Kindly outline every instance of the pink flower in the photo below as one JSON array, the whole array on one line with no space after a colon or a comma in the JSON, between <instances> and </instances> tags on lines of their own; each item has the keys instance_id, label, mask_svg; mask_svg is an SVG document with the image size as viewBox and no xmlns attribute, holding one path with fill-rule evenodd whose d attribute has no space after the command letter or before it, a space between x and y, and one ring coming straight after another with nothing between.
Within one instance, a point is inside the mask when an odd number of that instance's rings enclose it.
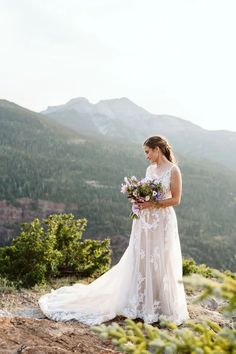
<instances>
[{"instance_id":1,"label":"pink flower","mask_svg":"<svg viewBox=\"0 0 236 354\"><path fill-rule=\"evenodd\" d=\"M121 187L121 193L125 194L127 192L128 188L128 187L126 184L122 184Z\"/></svg>"}]
</instances>

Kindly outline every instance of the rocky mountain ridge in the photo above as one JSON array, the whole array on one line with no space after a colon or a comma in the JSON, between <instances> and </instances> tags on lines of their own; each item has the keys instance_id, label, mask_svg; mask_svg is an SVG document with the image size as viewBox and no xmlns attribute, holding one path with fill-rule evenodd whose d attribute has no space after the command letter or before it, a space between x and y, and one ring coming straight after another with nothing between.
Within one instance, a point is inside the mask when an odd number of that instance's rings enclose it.
<instances>
[{"instance_id":1,"label":"rocky mountain ridge","mask_svg":"<svg viewBox=\"0 0 236 354\"><path fill-rule=\"evenodd\" d=\"M152 114L143 108L138 106L127 98L102 100L95 104L90 103L86 98L77 97L64 104L48 108L41 113L63 125L75 131L92 136L99 136L122 143L137 143L141 144L147 137L158 134L166 136L171 142L174 148L186 157L195 158L204 158L221 163L236 172L236 132L232 132L224 130L218 130L214 131L204 129L199 126L181 118L165 114ZM225 152L225 142L227 142L227 152Z\"/></svg>"}]
</instances>

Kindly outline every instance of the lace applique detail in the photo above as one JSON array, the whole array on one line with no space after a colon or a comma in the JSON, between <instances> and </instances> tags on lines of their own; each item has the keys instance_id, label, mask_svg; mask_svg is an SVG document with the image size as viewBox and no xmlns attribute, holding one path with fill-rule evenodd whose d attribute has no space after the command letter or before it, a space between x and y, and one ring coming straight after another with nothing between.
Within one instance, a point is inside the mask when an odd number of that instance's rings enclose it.
<instances>
[{"instance_id":1,"label":"lace applique detail","mask_svg":"<svg viewBox=\"0 0 236 354\"><path fill-rule=\"evenodd\" d=\"M104 315L100 315L100 316L96 314L94 315L86 315L88 314L82 315L81 313L75 312L65 312L67 311L56 312L52 311L52 312L44 310L45 315L49 318L55 321L61 321L65 322L73 320L76 320L82 323L89 325L95 325L100 324L113 318L114 318L114 314Z\"/></svg>"},{"instance_id":2,"label":"lace applique detail","mask_svg":"<svg viewBox=\"0 0 236 354\"><path fill-rule=\"evenodd\" d=\"M147 290L144 286L144 282L146 281L146 277L142 276L141 272L139 272L138 277L137 292L129 301L127 306L123 309L122 314L129 318L143 318L146 323L152 323L157 322L161 313L161 304L159 300L154 300L152 305L148 311L147 312L146 306L147 308L147 300L146 298L147 294Z\"/></svg>"},{"instance_id":3,"label":"lace applique detail","mask_svg":"<svg viewBox=\"0 0 236 354\"><path fill-rule=\"evenodd\" d=\"M169 289L169 285L168 276L165 274L163 278L163 288L164 292L167 292Z\"/></svg>"},{"instance_id":4,"label":"lace applique detail","mask_svg":"<svg viewBox=\"0 0 236 354\"><path fill-rule=\"evenodd\" d=\"M158 267L160 259L160 250L158 246L154 248L153 254L151 254L150 261L151 264L153 264L154 270L157 271L158 269Z\"/></svg>"},{"instance_id":5,"label":"lace applique detail","mask_svg":"<svg viewBox=\"0 0 236 354\"><path fill-rule=\"evenodd\" d=\"M145 257L145 253L143 249L140 249L140 259L144 259Z\"/></svg>"},{"instance_id":6,"label":"lace applique detail","mask_svg":"<svg viewBox=\"0 0 236 354\"><path fill-rule=\"evenodd\" d=\"M148 230L154 230L158 228L159 224L159 217L158 213L154 210L150 209L151 210L146 209L141 211L140 219L141 223L143 229Z\"/></svg>"},{"instance_id":7,"label":"lace applique detail","mask_svg":"<svg viewBox=\"0 0 236 354\"><path fill-rule=\"evenodd\" d=\"M138 284L137 285L138 291L140 291L142 284L142 283L145 279L146 278L142 276L141 272L139 272L138 275Z\"/></svg>"}]
</instances>

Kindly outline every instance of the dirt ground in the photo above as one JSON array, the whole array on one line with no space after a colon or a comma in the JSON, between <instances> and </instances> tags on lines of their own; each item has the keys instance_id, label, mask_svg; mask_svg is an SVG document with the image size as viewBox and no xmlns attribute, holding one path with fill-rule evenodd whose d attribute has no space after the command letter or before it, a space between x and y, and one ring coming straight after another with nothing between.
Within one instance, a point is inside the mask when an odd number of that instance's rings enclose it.
<instances>
[{"instance_id":1,"label":"dirt ground","mask_svg":"<svg viewBox=\"0 0 236 354\"><path fill-rule=\"evenodd\" d=\"M9 353L14 354L24 353L31 354L53 354L68 353L91 354L113 354L117 353L109 340L102 340L90 331L89 327L79 323L70 321L65 323L59 322L55 322L45 319L38 319L17 317L12 318L4 317L0 319L0 353L5 354Z\"/></svg>"},{"instance_id":2,"label":"dirt ground","mask_svg":"<svg viewBox=\"0 0 236 354\"><path fill-rule=\"evenodd\" d=\"M42 293L41 291L23 290L21 291L14 291L7 293L0 293L0 354L18 354L22 353L33 354L53 354L68 353L91 354L113 354L118 353L115 349L110 340L103 340L91 331L90 327L82 324L77 321L59 322L52 321L45 318L38 305L38 299ZM217 311L219 305L215 300L202 304L194 304L193 301L196 294L188 294L187 299L189 312L192 319L197 319L204 317L223 325L224 321L222 314ZM124 322L124 317L116 317L113 321L117 322L122 325Z\"/></svg>"}]
</instances>

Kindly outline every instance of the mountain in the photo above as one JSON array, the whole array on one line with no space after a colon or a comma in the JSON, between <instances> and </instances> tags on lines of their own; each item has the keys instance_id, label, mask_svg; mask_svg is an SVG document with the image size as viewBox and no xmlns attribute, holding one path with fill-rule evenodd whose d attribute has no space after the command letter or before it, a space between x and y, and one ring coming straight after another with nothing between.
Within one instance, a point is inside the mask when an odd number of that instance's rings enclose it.
<instances>
[{"instance_id":1,"label":"mountain","mask_svg":"<svg viewBox=\"0 0 236 354\"><path fill-rule=\"evenodd\" d=\"M122 144L115 139L114 141L92 135L79 134L66 128L44 115L36 113L6 101L0 99L0 206L0 244L6 244L18 232L20 222L29 221L38 216L43 217L53 212L73 212L76 217L85 217L89 220L85 237L103 238L111 237L113 245L114 259L118 259L127 245L132 221L128 218L130 207L125 197L119 192L124 176L133 175L143 177L147 164L144 157L141 144L129 143ZM236 237L235 217L236 213L236 194L235 173L218 163L204 159L189 158L178 153L183 179L183 196L181 205L176 209L179 225L183 255L218 268L229 268L235 271ZM146 113L141 110L140 115Z\"/></svg>"},{"instance_id":2,"label":"mountain","mask_svg":"<svg viewBox=\"0 0 236 354\"><path fill-rule=\"evenodd\" d=\"M76 98L63 105L50 107L42 113L61 124L78 132L94 136L101 136L124 143L142 143L148 136L159 134L166 136L172 143L173 147L183 155L189 158L203 158L212 160L220 163L236 172L236 132L224 131L214 131L206 130L194 124L180 118L168 115L158 115L152 114L145 110L126 98L103 100L95 104L91 104L86 98ZM227 151L224 149L227 141Z\"/></svg>"},{"instance_id":3,"label":"mountain","mask_svg":"<svg viewBox=\"0 0 236 354\"><path fill-rule=\"evenodd\" d=\"M129 136L129 132L126 127L128 123L130 125L136 124L137 120L141 124L149 113L126 98L98 102L96 105L91 104L86 98L78 98L70 100L66 105L51 107L49 107L46 111L40 112L55 119L59 123L69 127L78 132L91 135L97 135L120 138L124 141Z\"/></svg>"},{"instance_id":4,"label":"mountain","mask_svg":"<svg viewBox=\"0 0 236 354\"><path fill-rule=\"evenodd\" d=\"M125 228L130 222L126 217L120 226L122 209L124 215L128 215L129 209L124 197L119 193L120 185L125 175L144 170L146 165L141 153L141 147L137 148L130 146L123 147L105 143L76 134L43 116L6 101L0 99L0 201L2 201L2 218L0 217L0 234L2 239L9 239L14 222L19 223L27 219L32 219L33 215L46 216L45 207L48 211L57 210L73 211L77 216L88 217L89 223L86 234L92 233L101 237L109 236L110 231L114 233L114 229L124 235ZM50 208L48 201L57 203ZM119 166L119 171L117 174L117 166Z\"/></svg>"}]
</instances>

